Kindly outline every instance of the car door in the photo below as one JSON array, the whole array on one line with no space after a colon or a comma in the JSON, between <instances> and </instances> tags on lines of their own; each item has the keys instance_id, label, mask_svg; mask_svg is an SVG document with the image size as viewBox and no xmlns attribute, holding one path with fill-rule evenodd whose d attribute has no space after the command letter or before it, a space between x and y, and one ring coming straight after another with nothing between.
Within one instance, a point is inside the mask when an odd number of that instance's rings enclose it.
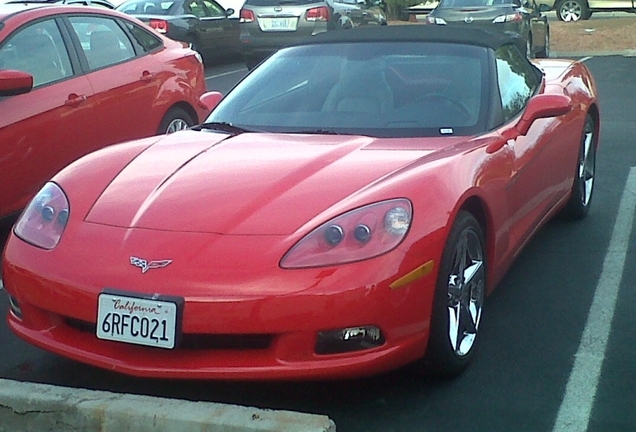
<instances>
[{"instance_id":1,"label":"car door","mask_svg":"<svg viewBox=\"0 0 636 432\"><path fill-rule=\"evenodd\" d=\"M623 10L636 9L636 1L630 0L589 0L588 3L590 9L598 9L611 11L612 10Z\"/></svg>"},{"instance_id":2,"label":"car door","mask_svg":"<svg viewBox=\"0 0 636 432\"><path fill-rule=\"evenodd\" d=\"M190 13L198 18L199 22L195 24L194 28L199 42L199 48L208 55L216 55L225 54L231 52L238 52L239 30L237 21L229 19L224 9L217 3L212 0L186 0L183 7L185 11Z\"/></svg>"},{"instance_id":3,"label":"car door","mask_svg":"<svg viewBox=\"0 0 636 432\"><path fill-rule=\"evenodd\" d=\"M513 137L507 142L514 152L513 175L507 188L508 211L510 218L510 245L512 250L517 250L524 242L536 225L546 214L572 187L567 181L574 171L575 166L567 166L567 153L560 147L563 140L551 133L558 119L550 118L536 120L526 135L519 135L514 126L532 96L536 94L541 83L541 74L533 67L529 65L523 54L508 44L496 50L496 61L499 90L505 125L502 130L503 135Z\"/></svg>"},{"instance_id":4,"label":"car door","mask_svg":"<svg viewBox=\"0 0 636 432\"><path fill-rule=\"evenodd\" d=\"M220 4L213 0L201 0L208 13L207 17L202 18L203 21L213 22L218 30L215 33L215 42L223 53L227 54L238 53L239 49L239 37L240 33L238 20L230 19L225 9Z\"/></svg>"},{"instance_id":5,"label":"car door","mask_svg":"<svg viewBox=\"0 0 636 432\"><path fill-rule=\"evenodd\" d=\"M157 134L160 119L152 118L150 112L157 100L163 77L163 66L153 56L138 52L128 33L124 22L109 16L85 15L75 15L68 18L70 27L76 36L83 55L82 61L87 72L87 77L93 87L98 104L94 116L99 133L99 142L102 146L140 137Z\"/></svg>"},{"instance_id":6,"label":"car door","mask_svg":"<svg viewBox=\"0 0 636 432\"><path fill-rule=\"evenodd\" d=\"M0 98L0 199L0 217L23 208L48 179L69 163L94 149L97 136L94 121L93 111L97 103L89 80L79 73L80 66L71 47L65 48L71 43L63 35L63 27L58 19L49 18L21 27L0 42L0 68L21 70L33 75L34 87L29 93Z\"/></svg>"}]
</instances>

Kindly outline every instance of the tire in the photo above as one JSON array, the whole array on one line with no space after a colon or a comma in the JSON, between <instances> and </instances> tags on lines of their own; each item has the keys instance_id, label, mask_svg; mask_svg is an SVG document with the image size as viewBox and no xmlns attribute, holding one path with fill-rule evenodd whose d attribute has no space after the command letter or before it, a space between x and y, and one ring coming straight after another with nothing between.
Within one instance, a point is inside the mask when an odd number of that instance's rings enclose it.
<instances>
[{"instance_id":1,"label":"tire","mask_svg":"<svg viewBox=\"0 0 636 432\"><path fill-rule=\"evenodd\" d=\"M574 182L572 187L571 196L564 210L564 215L570 219L581 219L587 216L591 203L593 193L595 170L597 136L595 123L591 116L588 114L583 128Z\"/></svg>"},{"instance_id":2,"label":"tire","mask_svg":"<svg viewBox=\"0 0 636 432\"><path fill-rule=\"evenodd\" d=\"M166 113L161 122L158 130L158 134L168 134L189 128L195 124L195 122L187 112L181 108L173 107Z\"/></svg>"},{"instance_id":3,"label":"tire","mask_svg":"<svg viewBox=\"0 0 636 432\"><path fill-rule=\"evenodd\" d=\"M423 370L430 374L445 377L453 377L464 371L474 355L479 337L479 325L481 320L486 288L486 260L484 236L481 226L471 213L460 210L452 227L443 252L436 284L430 328L430 334L426 352L421 364Z\"/></svg>"},{"instance_id":4,"label":"tire","mask_svg":"<svg viewBox=\"0 0 636 432\"><path fill-rule=\"evenodd\" d=\"M589 19L590 13L586 0L561 0L557 3L556 12L557 18L562 21L568 22L572 22Z\"/></svg>"},{"instance_id":5,"label":"tire","mask_svg":"<svg viewBox=\"0 0 636 432\"><path fill-rule=\"evenodd\" d=\"M191 37L187 41L187 42L192 50L198 52L201 57L201 58L204 62L208 59L202 54L204 53L200 50L200 46L196 39Z\"/></svg>"},{"instance_id":6,"label":"tire","mask_svg":"<svg viewBox=\"0 0 636 432\"><path fill-rule=\"evenodd\" d=\"M547 58L549 57L550 49L550 37L549 28L546 28L546 34L544 42L544 47L537 53L536 57L539 58Z\"/></svg>"}]
</instances>

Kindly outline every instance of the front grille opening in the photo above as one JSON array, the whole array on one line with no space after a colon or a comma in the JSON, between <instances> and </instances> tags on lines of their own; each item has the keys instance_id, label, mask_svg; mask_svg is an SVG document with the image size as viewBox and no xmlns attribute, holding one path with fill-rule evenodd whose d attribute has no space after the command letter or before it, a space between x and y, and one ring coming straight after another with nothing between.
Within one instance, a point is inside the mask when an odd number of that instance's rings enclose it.
<instances>
[{"instance_id":1,"label":"front grille opening","mask_svg":"<svg viewBox=\"0 0 636 432\"><path fill-rule=\"evenodd\" d=\"M176 349L181 350L264 350L270 347L274 339L274 335L268 334L182 334L179 344ZM96 324L66 317L65 321L68 326L85 333L90 333L95 336L96 330ZM149 347L151 350L156 348Z\"/></svg>"}]
</instances>

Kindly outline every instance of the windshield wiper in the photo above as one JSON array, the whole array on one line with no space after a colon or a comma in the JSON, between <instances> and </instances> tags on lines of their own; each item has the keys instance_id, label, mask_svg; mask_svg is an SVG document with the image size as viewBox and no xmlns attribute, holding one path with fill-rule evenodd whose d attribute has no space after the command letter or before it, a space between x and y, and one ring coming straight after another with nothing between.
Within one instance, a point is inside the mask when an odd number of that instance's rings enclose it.
<instances>
[{"instance_id":1,"label":"windshield wiper","mask_svg":"<svg viewBox=\"0 0 636 432\"><path fill-rule=\"evenodd\" d=\"M192 129L199 130L206 129L217 130L229 133L235 135L252 132L260 132L256 130L252 130L238 126L232 124L227 122L208 122L200 125Z\"/></svg>"},{"instance_id":2,"label":"windshield wiper","mask_svg":"<svg viewBox=\"0 0 636 432\"><path fill-rule=\"evenodd\" d=\"M292 133L297 134L312 134L331 135L356 135L351 133L339 132L334 130L324 129L313 129L315 130L311 130L295 131Z\"/></svg>"}]
</instances>

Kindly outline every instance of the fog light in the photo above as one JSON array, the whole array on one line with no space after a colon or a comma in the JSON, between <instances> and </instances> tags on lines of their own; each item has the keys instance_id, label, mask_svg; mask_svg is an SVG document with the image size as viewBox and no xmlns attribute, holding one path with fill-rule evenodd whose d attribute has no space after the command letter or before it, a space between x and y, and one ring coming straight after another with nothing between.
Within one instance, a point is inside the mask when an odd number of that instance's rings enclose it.
<instances>
[{"instance_id":1,"label":"fog light","mask_svg":"<svg viewBox=\"0 0 636 432\"><path fill-rule=\"evenodd\" d=\"M9 295L9 303L11 312L17 317L21 319L22 317L22 312L18 302L13 296Z\"/></svg>"},{"instance_id":2,"label":"fog light","mask_svg":"<svg viewBox=\"0 0 636 432\"><path fill-rule=\"evenodd\" d=\"M385 343L384 337L379 328L374 326L361 326L327 331L322 331L318 333L315 351L318 354L332 354L356 351L374 348Z\"/></svg>"}]
</instances>

